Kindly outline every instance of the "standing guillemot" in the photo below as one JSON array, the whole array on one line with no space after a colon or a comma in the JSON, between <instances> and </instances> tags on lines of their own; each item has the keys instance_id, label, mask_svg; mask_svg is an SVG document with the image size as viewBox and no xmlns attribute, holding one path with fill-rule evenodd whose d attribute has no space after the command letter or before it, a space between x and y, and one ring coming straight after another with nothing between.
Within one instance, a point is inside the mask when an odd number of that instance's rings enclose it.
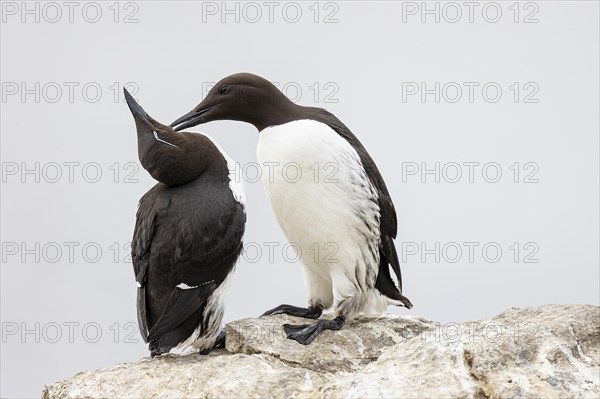
<instances>
[{"instance_id":1,"label":"standing guillemot","mask_svg":"<svg viewBox=\"0 0 600 399\"><path fill-rule=\"evenodd\" d=\"M235 120L247 122L255 126L260 132L257 154L259 162L270 167L272 173L263 182L274 213L288 240L298 245L309 296L309 308L281 305L268 311L264 315L284 313L318 320L324 309L334 306L335 316L334 320L321 320L309 325L283 325L288 337L307 345L324 329L339 330L346 320L361 313L382 312L389 305L412 307L411 302L401 294L402 283L399 263L393 240L397 233L397 222L395 209L384 181L373 160L360 142L345 125L329 112L323 109L296 105L267 80L255 75L244 73L233 75L221 80L198 106L172 124L178 130L213 120ZM336 172L332 179L316 178L314 171L315 166L326 169L331 164ZM316 243L321 249L330 244L337 250L334 257L316 256L314 249ZM301 177L285 178L287 165L299 165ZM397 287L390 273L390 266L399 281Z\"/></svg>"},{"instance_id":2,"label":"standing guillemot","mask_svg":"<svg viewBox=\"0 0 600 399\"><path fill-rule=\"evenodd\" d=\"M221 329L224 307L224 294L236 261L241 252L246 219L243 192L229 171L234 169L234 163L211 138L201 134L176 132L171 128L157 122L148 115L126 90L124 91L127 103L134 117L137 129L139 158L143 167L159 182L144 195L139 202L132 244L132 257L137 287L137 314L141 335L148 345L152 356L168 352L174 347L182 349L192 346L207 354L212 348L223 344L225 336Z\"/></svg>"}]
</instances>

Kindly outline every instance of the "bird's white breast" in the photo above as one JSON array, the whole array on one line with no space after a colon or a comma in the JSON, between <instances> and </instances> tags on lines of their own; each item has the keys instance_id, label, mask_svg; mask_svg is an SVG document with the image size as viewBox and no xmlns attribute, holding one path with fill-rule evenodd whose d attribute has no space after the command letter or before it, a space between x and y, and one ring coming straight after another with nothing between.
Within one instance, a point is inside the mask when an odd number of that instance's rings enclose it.
<instances>
[{"instance_id":1,"label":"bird's white breast","mask_svg":"<svg viewBox=\"0 0 600 399\"><path fill-rule=\"evenodd\" d=\"M239 168L239 166L221 147L212 137L205 133L199 133L206 137L212 142L222 155L225 158L229 172L229 178L230 180L229 187L236 201L245 207L246 204L245 189L243 180L241 180L236 172Z\"/></svg>"},{"instance_id":2,"label":"bird's white breast","mask_svg":"<svg viewBox=\"0 0 600 399\"><path fill-rule=\"evenodd\" d=\"M375 260L371 255L379 239L379 209L377 205L377 193L368 179L356 150L344 139L326 124L312 120L299 120L261 130L257 151L257 157L263 169L263 182L272 208L278 221L288 240L300 248L302 263L331 282L332 266L346 267L345 272L355 274L354 268L360 263L359 271L364 277L367 267L373 267Z\"/></svg>"}]
</instances>

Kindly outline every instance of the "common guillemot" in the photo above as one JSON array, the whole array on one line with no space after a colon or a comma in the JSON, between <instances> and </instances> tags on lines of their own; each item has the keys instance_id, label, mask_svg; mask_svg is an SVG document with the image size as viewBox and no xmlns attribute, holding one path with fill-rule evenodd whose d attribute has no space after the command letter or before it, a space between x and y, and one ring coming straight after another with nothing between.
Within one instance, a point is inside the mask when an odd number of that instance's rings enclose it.
<instances>
[{"instance_id":1,"label":"common guillemot","mask_svg":"<svg viewBox=\"0 0 600 399\"><path fill-rule=\"evenodd\" d=\"M229 76L217 83L199 105L171 125L177 130L215 120L237 120L253 124L260 132L257 154L259 162L269 166L271 174L263 180L269 201L279 223L288 240L298 245L309 297L309 308L281 305L268 311L264 315L284 313L307 318L318 319L324 310L334 306L335 318L331 320L322 319L311 325L283 325L288 337L304 344L310 344L323 329L339 330L346 320L362 313L380 313L390 305L412 307L411 301L402 295L402 283L399 263L393 240L397 233L397 222L395 209L384 180L368 152L348 128L332 114L323 109L296 105L267 80L252 74L242 73ZM332 164L335 172L332 179L315 178L315 165L320 169ZM323 248L330 244L337 250L334 257L316 256L313 249L315 244ZM301 178L287 179L285 169L289 165L299 165ZM390 275L390 266L398 280L398 287Z\"/></svg>"},{"instance_id":2,"label":"common guillemot","mask_svg":"<svg viewBox=\"0 0 600 399\"><path fill-rule=\"evenodd\" d=\"M182 349L190 347L196 348L202 353L208 353L213 347L223 345L225 336L221 329L224 307L224 294L236 261L241 252L246 219L243 189L229 172L234 170L234 163L210 137L195 133L179 133L149 117L128 92L124 90L126 100L135 120L138 140L138 156L143 167L159 182L140 199L132 243L132 258L137 286L137 313L140 332L153 357L168 352L175 347Z\"/></svg>"}]
</instances>

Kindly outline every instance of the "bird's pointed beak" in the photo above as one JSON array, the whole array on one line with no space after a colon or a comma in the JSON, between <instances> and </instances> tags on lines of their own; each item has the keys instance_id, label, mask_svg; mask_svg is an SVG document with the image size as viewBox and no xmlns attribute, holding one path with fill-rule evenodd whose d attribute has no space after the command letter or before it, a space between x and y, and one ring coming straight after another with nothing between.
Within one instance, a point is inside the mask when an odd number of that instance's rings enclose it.
<instances>
[{"instance_id":1,"label":"bird's pointed beak","mask_svg":"<svg viewBox=\"0 0 600 399\"><path fill-rule=\"evenodd\" d=\"M150 118L144 110L136 101L131 95L126 88L123 88L125 98L129 108L133 115L136 120L140 119L150 123Z\"/></svg>"},{"instance_id":2,"label":"bird's pointed beak","mask_svg":"<svg viewBox=\"0 0 600 399\"><path fill-rule=\"evenodd\" d=\"M206 115L211 110L217 106L215 105L205 105L204 101L191 111L177 119L170 125L175 131L180 131L186 128L191 127L207 122Z\"/></svg>"}]
</instances>

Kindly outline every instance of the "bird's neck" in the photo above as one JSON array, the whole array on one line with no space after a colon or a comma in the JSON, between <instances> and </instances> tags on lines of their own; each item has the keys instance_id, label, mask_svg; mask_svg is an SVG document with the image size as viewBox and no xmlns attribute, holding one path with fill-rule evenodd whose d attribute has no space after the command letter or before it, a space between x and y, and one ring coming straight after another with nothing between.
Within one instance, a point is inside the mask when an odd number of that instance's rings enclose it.
<instances>
[{"instance_id":1,"label":"bird's neck","mask_svg":"<svg viewBox=\"0 0 600 399\"><path fill-rule=\"evenodd\" d=\"M273 103L263 115L252 122L259 132L268 127L275 126L290 122L298 119L301 117L304 107L301 106L294 103L284 96L286 101L278 101Z\"/></svg>"}]
</instances>

